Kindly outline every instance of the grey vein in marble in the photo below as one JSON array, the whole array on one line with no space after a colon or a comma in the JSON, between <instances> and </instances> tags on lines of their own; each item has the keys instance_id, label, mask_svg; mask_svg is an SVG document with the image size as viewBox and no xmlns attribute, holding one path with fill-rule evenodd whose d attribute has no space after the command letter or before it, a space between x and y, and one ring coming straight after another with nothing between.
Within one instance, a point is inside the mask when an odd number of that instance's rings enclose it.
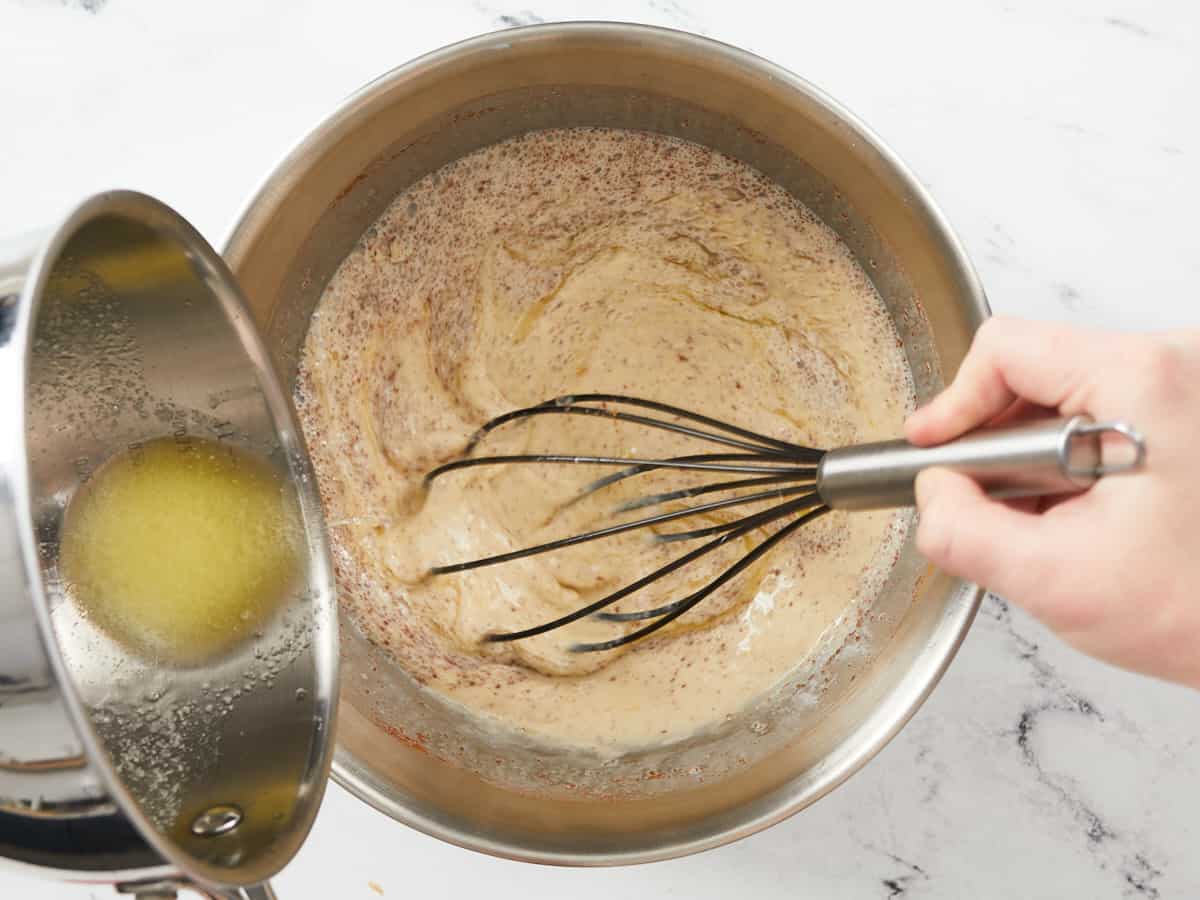
<instances>
[{"instance_id":1,"label":"grey vein in marble","mask_svg":"<svg viewBox=\"0 0 1200 900\"><path fill-rule=\"evenodd\" d=\"M677 0L647 0L648 7L665 16L673 26L700 33L707 33L696 14L684 6Z\"/></svg>"},{"instance_id":2,"label":"grey vein in marble","mask_svg":"<svg viewBox=\"0 0 1200 900\"><path fill-rule=\"evenodd\" d=\"M503 13L496 16L495 19L496 24L508 27L517 27L542 23L546 20L532 12L527 10L522 10L514 13Z\"/></svg>"},{"instance_id":3,"label":"grey vein in marble","mask_svg":"<svg viewBox=\"0 0 1200 900\"><path fill-rule=\"evenodd\" d=\"M1069 312L1077 312L1084 304L1082 295L1080 291L1071 285L1063 282L1056 282L1053 286L1060 304Z\"/></svg>"},{"instance_id":4,"label":"grey vein in marble","mask_svg":"<svg viewBox=\"0 0 1200 900\"><path fill-rule=\"evenodd\" d=\"M1103 22L1108 25L1139 37L1151 40L1158 39L1156 35L1148 29L1137 23L1127 19L1116 17L1106 17Z\"/></svg>"},{"instance_id":5,"label":"grey vein in marble","mask_svg":"<svg viewBox=\"0 0 1200 900\"><path fill-rule=\"evenodd\" d=\"M881 883L885 890L887 898L904 897L917 882L926 882L930 880L929 873L920 866L894 853L880 850L868 844L863 844L865 848L881 852L890 860L904 869L902 873L882 878Z\"/></svg>"},{"instance_id":6,"label":"grey vein in marble","mask_svg":"<svg viewBox=\"0 0 1200 900\"><path fill-rule=\"evenodd\" d=\"M1126 834L1108 822L1089 802L1073 778L1053 774L1043 763L1035 737L1043 718L1049 713L1060 713L1106 723L1106 717L1094 704L1069 685L1041 655L1038 644L1021 634L1015 627L1008 602L990 593L981 608L981 614L990 617L1001 626L1017 655L1027 666L1040 696L1024 708L1009 736L1014 740L1024 763L1033 773L1038 783L1056 798L1077 824L1088 849L1101 869L1115 872L1124 882L1123 896L1139 896L1156 900L1160 895L1153 882L1164 873L1150 861L1151 851L1137 835Z\"/></svg>"},{"instance_id":7,"label":"grey vein in marble","mask_svg":"<svg viewBox=\"0 0 1200 900\"><path fill-rule=\"evenodd\" d=\"M986 248L981 256L988 261L1002 267L1012 267L1016 261L1013 252L1016 246L1015 238L999 223L993 223L984 240Z\"/></svg>"}]
</instances>

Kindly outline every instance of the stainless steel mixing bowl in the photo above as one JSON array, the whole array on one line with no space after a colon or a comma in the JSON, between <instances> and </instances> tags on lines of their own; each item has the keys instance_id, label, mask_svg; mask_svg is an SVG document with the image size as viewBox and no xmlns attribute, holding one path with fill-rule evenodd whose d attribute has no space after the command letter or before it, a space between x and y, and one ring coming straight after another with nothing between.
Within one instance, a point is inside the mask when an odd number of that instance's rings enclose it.
<instances>
[{"instance_id":1,"label":"stainless steel mixing bowl","mask_svg":"<svg viewBox=\"0 0 1200 900\"><path fill-rule=\"evenodd\" d=\"M315 130L279 165L247 207L225 249L285 383L292 383L310 314L341 260L397 193L427 173L477 148L532 129L568 126L607 126L665 133L708 145L752 165L788 189L839 233L874 280L896 324L922 399L933 395L959 363L987 309L982 290L959 243L918 182L870 131L831 99L789 72L739 50L691 35L623 24L571 24L518 29L473 39L430 54L371 83ZM610 864L648 861L694 852L750 834L809 805L865 764L903 725L932 689L954 654L979 604L977 589L926 567L909 543L884 588L860 620L854 647L817 662L739 718L690 741L609 761L524 745L514 739L483 733L410 680L351 626L342 628L343 683L333 776L349 790L394 818L456 844L505 857L559 864Z\"/></svg>"}]
</instances>

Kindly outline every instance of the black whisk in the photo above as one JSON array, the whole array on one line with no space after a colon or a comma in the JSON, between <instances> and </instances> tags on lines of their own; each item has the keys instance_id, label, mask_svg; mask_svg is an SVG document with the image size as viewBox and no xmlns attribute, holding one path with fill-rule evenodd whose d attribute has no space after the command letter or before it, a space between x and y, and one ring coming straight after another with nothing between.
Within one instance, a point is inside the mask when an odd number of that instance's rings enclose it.
<instances>
[{"instance_id":1,"label":"black whisk","mask_svg":"<svg viewBox=\"0 0 1200 900\"><path fill-rule=\"evenodd\" d=\"M592 615L613 622L653 621L639 629L608 641L572 645L572 651L587 652L612 649L645 638L689 611L801 527L833 509L859 510L913 505L913 482L921 469L944 465L972 476L995 495L1010 497L1081 491L1103 475L1133 470L1144 461L1145 445L1140 433L1124 422L1096 424L1084 416L977 433L935 448L918 448L898 440L822 451L778 439L657 401L612 394L592 393L566 396L498 416L477 430L460 457L429 471L425 484L454 471L475 467L515 464L561 464L617 467L617 471L592 482L572 503L617 483L651 471L672 470L752 476L712 482L649 495L617 506L617 514L705 495L763 488L629 521L518 550L474 560L432 567L431 574L443 575L506 562L624 533L733 507L777 501L773 505L720 524L656 535L656 540L670 543L712 538L648 574L567 615L525 630L490 634L486 640L500 642L531 638ZM503 425L544 415L592 416L671 432L731 450L652 459L554 453L472 456L487 436ZM615 614L604 609L740 537L778 522L785 523L702 587L682 598L651 609ZM1101 436L1106 432L1117 433L1133 445L1132 460L1107 465L1102 462ZM652 411L669 419L628 411L629 407Z\"/></svg>"}]
</instances>

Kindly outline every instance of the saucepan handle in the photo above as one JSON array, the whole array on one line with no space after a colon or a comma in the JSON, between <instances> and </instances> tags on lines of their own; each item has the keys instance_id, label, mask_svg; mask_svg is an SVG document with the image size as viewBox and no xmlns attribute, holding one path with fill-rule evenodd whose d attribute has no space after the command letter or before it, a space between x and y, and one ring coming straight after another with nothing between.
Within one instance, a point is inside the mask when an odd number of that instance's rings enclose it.
<instances>
[{"instance_id":1,"label":"saucepan handle","mask_svg":"<svg viewBox=\"0 0 1200 900\"><path fill-rule=\"evenodd\" d=\"M204 895L212 900L277 900L277 896L268 881L255 885L231 889L224 889L217 892Z\"/></svg>"},{"instance_id":2,"label":"saucepan handle","mask_svg":"<svg viewBox=\"0 0 1200 900\"><path fill-rule=\"evenodd\" d=\"M177 900L181 892L189 892L207 900L277 900L277 896L268 881L249 886L226 888L205 887L183 878L170 878L121 884L117 885L117 893L131 895L138 900Z\"/></svg>"},{"instance_id":3,"label":"saucepan handle","mask_svg":"<svg viewBox=\"0 0 1200 900\"><path fill-rule=\"evenodd\" d=\"M826 504L835 509L859 510L913 506L916 475L930 467L945 467L972 477L994 497L1014 497L1059 494L1084 490L1103 476L1136 470L1143 465L1147 451L1144 438L1132 425L1119 421L1098 423L1082 415L1067 419L1046 420L1008 428L980 431L936 447L916 447L902 440L851 446L830 451L823 459L817 477L817 490ZM1128 443L1133 454L1118 462L1106 462L1105 435L1114 435Z\"/></svg>"}]
</instances>

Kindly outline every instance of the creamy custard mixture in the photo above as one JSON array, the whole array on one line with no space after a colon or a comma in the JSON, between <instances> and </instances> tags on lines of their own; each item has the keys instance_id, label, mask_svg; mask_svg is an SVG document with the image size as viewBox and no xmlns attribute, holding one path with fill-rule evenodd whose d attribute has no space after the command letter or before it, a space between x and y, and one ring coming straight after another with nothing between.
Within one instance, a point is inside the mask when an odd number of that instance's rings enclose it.
<instances>
[{"instance_id":1,"label":"creamy custard mixture","mask_svg":"<svg viewBox=\"0 0 1200 900\"><path fill-rule=\"evenodd\" d=\"M569 652L573 642L610 639L638 626L588 620L524 642L487 643L483 637L551 620L638 578L699 544L653 541L654 535L708 526L766 508L760 503L662 525L558 552L458 574L430 577L429 566L492 555L724 494L625 513L613 509L632 498L723 477L654 473L634 477L568 505L590 482L611 471L587 466L508 465L459 471L423 488L423 474L460 453L480 424L501 413L573 392L613 392L664 401L806 446L830 447L897 436L914 398L898 337L872 284L831 230L760 173L706 148L663 136L614 130L574 129L537 132L479 150L424 178L398 197L348 256L325 291L309 328L300 370L298 404L330 523L341 602L361 629L419 683L486 722L542 742L612 753L678 740L736 714L805 663L843 640L890 570L908 520L890 513L830 513L807 525L660 634L621 650L583 654ZM551 452L642 457L718 451L723 448L611 421L554 415L504 427L480 444L476 454ZM652 608L685 596L716 576L778 527L778 522L726 546L616 605L616 612Z\"/></svg>"}]
</instances>

